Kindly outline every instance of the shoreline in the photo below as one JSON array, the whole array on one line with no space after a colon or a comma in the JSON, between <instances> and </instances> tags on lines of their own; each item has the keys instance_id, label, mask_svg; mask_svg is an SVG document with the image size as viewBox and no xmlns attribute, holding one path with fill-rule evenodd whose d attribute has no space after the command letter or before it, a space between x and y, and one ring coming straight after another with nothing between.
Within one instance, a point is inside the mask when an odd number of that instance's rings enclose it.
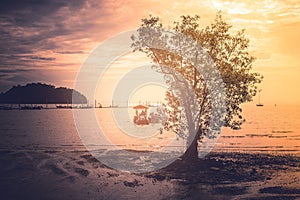
<instances>
[{"instance_id":1,"label":"shoreline","mask_svg":"<svg viewBox=\"0 0 300 200\"><path fill-rule=\"evenodd\" d=\"M278 156L299 157L300 159L300 152L297 150L252 150L254 151L238 150L218 149L216 150L214 149L208 153L205 157L206 157L211 154L232 154L261 155ZM79 145L68 145L54 146L56 147L50 146L31 146L27 147L25 146L17 147L13 149L9 148L0 148L0 154L1 152L2 151L7 152L20 151L24 151L24 150L29 152L34 151L32 152L38 151L42 152L46 150L47 149L52 149L48 151L61 152L88 152L88 150L86 150L86 146L85 146L81 144ZM160 149L154 150L150 150L150 147L144 147L140 149L131 149L126 147L128 146L124 145L116 145L121 148L118 150L113 150L112 151L116 151L123 150L127 152L140 153L155 153L160 152ZM90 151L104 151L108 150L110 151L112 150L107 149L107 145L100 145L98 149L92 150ZM73 148L77 148L78 149L73 149Z\"/></svg>"},{"instance_id":2,"label":"shoreline","mask_svg":"<svg viewBox=\"0 0 300 200\"><path fill-rule=\"evenodd\" d=\"M204 158L199 160L193 165L187 165L179 160L160 170L139 174L129 173L108 168L97 160L87 151L57 151L49 149L42 151L29 151L23 150L0 151L1 174L0 189L1 195L13 199L23 198L67 199L170 199L242 199L295 199L300 198L300 156L240 153L211 152Z\"/></svg>"}]
</instances>

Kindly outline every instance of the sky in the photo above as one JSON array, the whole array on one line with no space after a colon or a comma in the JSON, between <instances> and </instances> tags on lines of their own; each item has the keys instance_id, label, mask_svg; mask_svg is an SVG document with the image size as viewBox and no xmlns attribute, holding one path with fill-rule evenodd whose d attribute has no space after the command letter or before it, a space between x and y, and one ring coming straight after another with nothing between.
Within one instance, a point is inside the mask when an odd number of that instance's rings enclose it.
<instances>
[{"instance_id":1,"label":"sky","mask_svg":"<svg viewBox=\"0 0 300 200\"><path fill-rule=\"evenodd\" d=\"M257 59L253 65L253 71L261 73L264 77L263 83L259 86L262 90L261 97L264 104L300 104L300 38L300 2L291 0L281 1L265 0L253 1L247 0L243 1L225 0L193 0L172 1L150 0L145 1L137 0L31 0L1 0L0 5L0 92L4 92L14 85L32 82L42 82L72 88L78 71L91 52L104 41L119 33L137 28L141 24L141 19L151 14L160 17L163 22L167 24L179 19L181 15L191 15L198 14L201 18L201 27L209 25L218 10L222 10L225 20L232 24L235 30L246 29L246 33L250 40L250 51Z\"/></svg>"}]
</instances>

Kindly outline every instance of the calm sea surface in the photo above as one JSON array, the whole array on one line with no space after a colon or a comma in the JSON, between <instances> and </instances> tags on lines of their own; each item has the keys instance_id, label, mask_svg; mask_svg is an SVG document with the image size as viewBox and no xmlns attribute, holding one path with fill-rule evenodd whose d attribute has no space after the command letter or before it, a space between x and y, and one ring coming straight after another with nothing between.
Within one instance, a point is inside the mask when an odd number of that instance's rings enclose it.
<instances>
[{"instance_id":1,"label":"calm sea surface","mask_svg":"<svg viewBox=\"0 0 300 200\"><path fill-rule=\"evenodd\" d=\"M243 110L247 122L243 125L241 130L234 131L226 128L224 128L213 150L218 151L257 152L282 154L283 153L300 155L300 106L271 106L257 107L254 105L246 105ZM72 110L68 109L47 109L43 110L0 110L0 146L1 150L44 150L51 149L65 151L86 150L78 135L74 121ZM110 109L96 109L96 115L101 128L105 131L107 138L115 145L126 148L141 149L156 149L168 144L173 141L176 141L176 135L169 133L160 134L160 125L152 125L141 127L134 126L130 120L124 121L126 128L125 132L120 130L114 121ZM177 148L182 148L183 144L178 141L173 144ZM148 137L142 139L143 134ZM131 130L135 135L130 134ZM101 147L105 149L105 145Z\"/></svg>"},{"instance_id":2,"label":"calm sea surface","mask_svg":"<svg viewBox=\"0 0 300 200\"><path fill-rule=\"evenodd\" d=\"M242 129L236 131L226 128L223 131L215 147L215 150L237 151L248 152L260 152L277 153L300 154L300 106L271 106L257 107L254 105L248 105L243 108L244 115L246 118L246 122L242 125Z\"/></svg>"}]
</instances>

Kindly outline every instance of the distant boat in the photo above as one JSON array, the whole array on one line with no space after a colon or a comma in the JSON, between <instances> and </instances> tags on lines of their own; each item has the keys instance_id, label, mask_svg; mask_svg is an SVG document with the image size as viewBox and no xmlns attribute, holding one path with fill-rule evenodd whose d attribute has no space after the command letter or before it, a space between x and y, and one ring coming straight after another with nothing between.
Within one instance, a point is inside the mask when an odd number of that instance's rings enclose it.
<instances>
[{"instance_id":1,"label":"distant boat","mask_svg":"<svg viewBox=\"0 0 300 200\"><path fill-rule=\"evenodd\" d=\"M265 105L260 102L260 98L261 96L259 92L259 100L257 104L255 105L261 107Z\"/></svg>"},{"instance_id":2,"label":"distant boat","mask_svg":"<svg viewBox=\"0 0 300 200\"><path fill-rule=\"evenodd\" d=\"M133 109L136 111L133 121L136 125L149 125L150 121L149 123L149 118L147 117L147 113L148 107L143 105L138 105L133 107ZM140 111L141 109L141 113Z\"/></svg>"}]
</instances>

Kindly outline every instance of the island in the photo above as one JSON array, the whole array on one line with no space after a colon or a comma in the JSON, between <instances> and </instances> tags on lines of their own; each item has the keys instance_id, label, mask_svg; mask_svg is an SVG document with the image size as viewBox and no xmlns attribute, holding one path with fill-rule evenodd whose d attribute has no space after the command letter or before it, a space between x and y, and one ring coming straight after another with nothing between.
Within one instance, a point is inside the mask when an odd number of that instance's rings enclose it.
<instances>
[{"instance_id":1,"label":"island","mask_svg":"<svg viewBox=\"0 0 300 200\"><path fill-rule=\"evenodd\" d=\"M41 83L30 83L23 86L19 85L13 87L4 93L0 93L0 104L87 104L87 98L82 94L76 90L64 87L56 87L52 85Z\"/></svg>"}]
</instances>

